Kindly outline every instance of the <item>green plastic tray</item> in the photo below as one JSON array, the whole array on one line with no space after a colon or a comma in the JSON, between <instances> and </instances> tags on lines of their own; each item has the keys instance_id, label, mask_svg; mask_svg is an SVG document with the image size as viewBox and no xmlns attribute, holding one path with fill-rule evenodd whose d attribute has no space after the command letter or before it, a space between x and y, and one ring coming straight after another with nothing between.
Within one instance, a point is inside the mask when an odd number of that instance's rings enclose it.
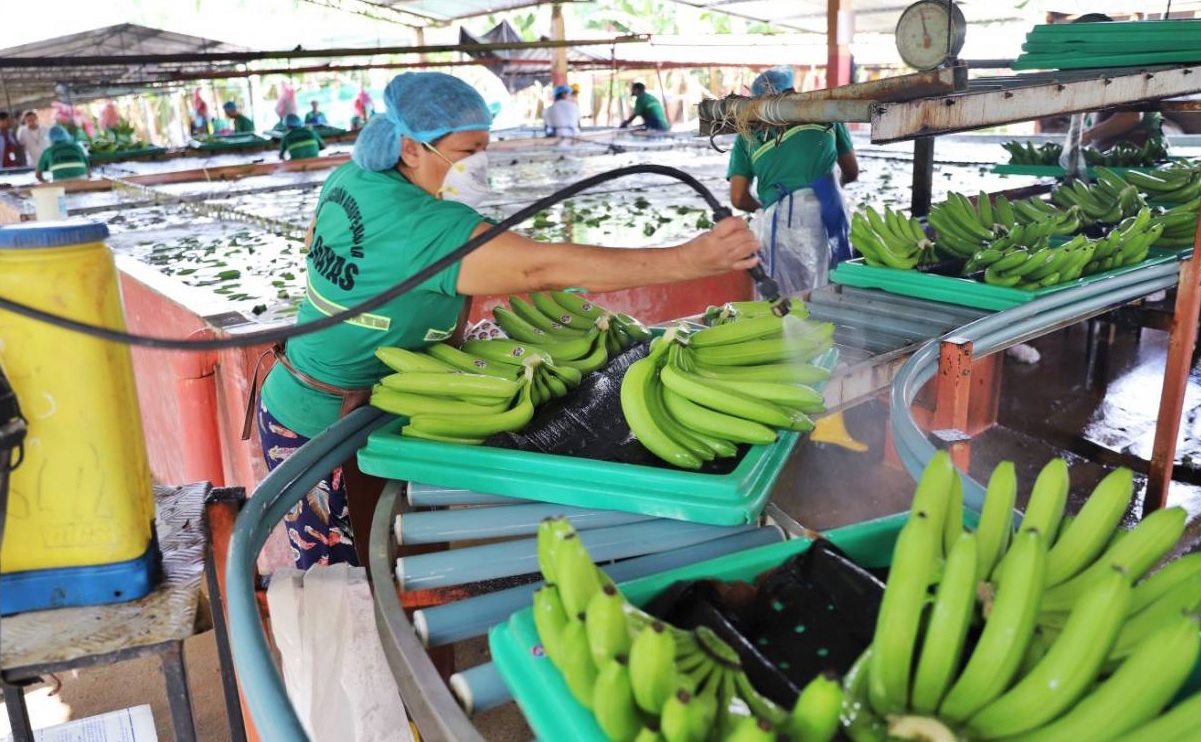
<instances>
[{"instance_id":1,"label":"green plastic tray","mask_svg":"<svg viewBox=\"0 0 1201 742\"><path fill-rule=\"evenodd\" d=\"M1058 165L997 164L992 167L992 172L998 174L1021 175L1062 178L1066 176L1066 171ZM1106 166L1109 170L1118 173L1134 170L1145 173L1151 173L1158 169L1154 166L1142 167L1110 167ZM1085 174L1091 179L1095 179L1096 175L1094 167L1088 167Z\"/></svg>"},{"instance_id":2,"label":"green plastic tray","mask_svg":"<svg viewBox=\"0 0 1201 742\"><path fill-rule=\"evenodd\" d=\"M1032 290L995 286L976 280L866 265L861 257L840 263L831 274L830 280L839 284L862 288L876 288L891 293L988 310L1002 310L1015 307L1051 293L1096 282L1135 271L1148 266L1179 260L1179 250L1161 250L1153 248L1148 258L1140 263L1111 270L1053 286Z\"/></svg>"},{"instance_id":3,"label":"green plastic tray","mask_svg":"<svg viewBox=\"0 0 1201 742\"><path fill-rule=\"evenodd\" d=\"M273 144L270 139L261 137L256 134L238 134L231 135L208 141L192 140L188 148L206 151L221 151L269 147Z\"/></svg>"},{"instance_id":4,"label":"green plastic tray","mask_svg":"<svg viewBox=\"0 0 1201 742\"><path fill-rule=\"evenodd\" d=\"M166 148L154 146L143 148L100 153L89 153L89 159L92 163L109 162L136 158L162 154L166 152Z\"/></svg>"},{"instance_id":5,"label":"green plastic tray","mask_svg":"<svg viewBox=\"0 0 1201 742\"><path fill-rule=\"evenodd\" d=\"M605 742L606 737L597 725L592 713L574 699L558 671L543 654L530 609L526 608L489 631L489 644L495 664L538 739L580 742ZM801 539L768 545L621 584L622 591L632 603L641 606L675 582L694 579L749 580L809 548L811 541ZM908 517L907 512L830 531L824 534L863 567L883 567L889 564L897 535Z\"/></svg>"},{"instance_id":6,"label":"green plastic tray","mask_svg":"<svg viewBox=\"0 0 1201 742\"><path fill-rule=\"evenodd\" d=\"M751 446L735 470L723 475L506 449L433 442L400 436L400 421L373 433L358 454L359 466L365 473L381 477L574 506L631 512L714 525L740 525L754 522L766 504L777 479L801 436L795 432L782 432L774 444ZM831 370L837 360L837 350L830 350L813 362Z\"/></svg>"}]
</instances>

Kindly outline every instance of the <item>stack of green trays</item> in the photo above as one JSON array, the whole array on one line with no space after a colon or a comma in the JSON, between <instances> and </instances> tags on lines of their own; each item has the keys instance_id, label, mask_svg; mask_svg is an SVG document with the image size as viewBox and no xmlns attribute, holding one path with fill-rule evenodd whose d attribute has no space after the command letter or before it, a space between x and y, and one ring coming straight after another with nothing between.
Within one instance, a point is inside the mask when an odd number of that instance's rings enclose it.
<instances>
[{"instance_id":1,"label":"stack of green trays","mask_svg":"<svg viewBox=\"0 0 1201 742\"><path fill-rule=\"evenodd\" d=\"M1171 20L1038 25L1027 34L1022 53L1012 65L1012 69L1081 69L1101 67L1133 67L1149 65L1201 63L1201 19Z\"/></svg>"},{"instance_id":2,"label":"stack of green trays","mask_svg":"<svg viewBox=\"0 0 1201 742\"><path fill-rule=\"evenodd\" d=\"M1152 248L1144 261L1047 287L1031 290L998 286L971 279L867 265L859 258L840 263L831 274L830 280L839 284L862 288L873 288L896 294L987 310L1003 310L1015 307L1051 293L1100 281L1151 266L1182 259L1180 251Z\"/></svg>"},{"instance_id":3,"label":"stack of green trays","mask_svg":"<svg viewBox=\"0 0 1201 742\"><path fill-rule=\"evenodd\" d=\"M782 430L774 444L751 446L731 473L719 474L588 459L526 451L436 442L401 436L402 420L374 432L357 457L362 472L380 477L572 506L616 510L714 525L732 526L753 523L759 517L801 434ZM833 349L812 362L832 370L838 355Z\"/></svg>"}]
</instances>

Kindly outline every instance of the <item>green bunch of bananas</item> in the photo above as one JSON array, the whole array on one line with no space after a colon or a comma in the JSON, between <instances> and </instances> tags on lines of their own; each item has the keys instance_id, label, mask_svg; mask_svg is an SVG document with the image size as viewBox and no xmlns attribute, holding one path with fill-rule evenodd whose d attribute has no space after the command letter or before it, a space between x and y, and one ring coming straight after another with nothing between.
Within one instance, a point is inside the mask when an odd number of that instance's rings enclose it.
<instances>
[{"instance_id":1,"label":"green bunch of bananas","mask_svg":"<svg viewBox=\"0 0 1201 742\"><path fill-rule=\"evenodd\" d=\"M1196 237L1198 220L1198 213L1201 208L1201 198L1195 198L1190 201L1176 206L1153 217L1154 221L1164 227L1159 237L1154 243L1154 247L1175 248L1190 247L1194 245Z\"/></svg>"},{"instance_id":2,"label":"green bunch of bananas","mask_svg":"<svg viewBox=\"0 0 1201 742\"><path fill-rule=\"evenodd\" d=\"M935 244L939 253L951 258L968 258L1009 233L1017 223L1016 214L1007 198L1002 195L997 196L995 205L990 199L987 193L981 192L974 203L964 195L949 191L946 201L932 205L928 218L929 223L937 230Z\"/></svg>"},{"instance_id":3,"label":"green bunch of bananas","mask_svg":"<svg viewBox=\"0 0 1201 742\"><path fill-rule=\"evenodd\" d=\"M1039 473L1019 528L1012 526L1017 484L1013 463L1002 462L990 477L977 531L963 531L961 480L948 455L939 452L922 473L908 520L899 536L872 644L846 678L843 718L848 736L857 742L895 738L916 740L1019 739L1040 742L1067 740L1186 739L1180 733L1201 723L1201 705L1191 701L1156 719L1187 680L1201 652L1201 628L1195 611L1201 607L1201 557L1183 560L1149 578L1146 573L1173 548L1185 530L1185 511L1179 507L1155 511L1127 533L1120 526L1134 493L1132 472L1120 468L1104 478L1075 517L1065 515L1070 481L1067 463L1055 458Z\"/></svg>"},{"instance_id":4,"label":"green bunch of bananas","mask_svg":"<svg viewBox=\"0 0 1201 742\"><path fill-rule=\"evenodd\" d=\"M1139 146L1129 142L1118 142L1109 149L1103 152L1091 147L1082 148L1086 164L1090 167L1099 166L1122 167L1148 167L1167 159L1167 148L1163 137L1155 139L1151 139Z\"/></svg>"},{"instance_id":5,"label":"green bunch of bananas","mask_svg":"<svg viewBox=\"0 0 1201 742\"><path fill-rule=\"evenodd\" d=\"M608 577L594 565L578 534L565 518L547 519L538 528L536 551L545 585L533 594L533 617L544 654L554 663L575 699L592 712L606 737L615 742L773 742L779 738L799 742L827 742L837 734L843 693L837 680L820 675L804 688L791 712L762 697L750 683L737 653L706 626L688 632L658 620L629 603Z\"/></svg>"},{"instance_id":6,"label":"green bunch of bananas","mask_svg":"<svg viewBox=\"0 0 1201 742\"><path fill-rule=\"evenodd\" d=\"M1159 241L1165 228L1164 223L1153 218L1149 208L1144 207L1134 216L1128 217L1108 232L1105 237L1092 243L1095 247L1092 257L1085 267L1084 276L1138 263L1146 259L1150 248Z\"/></svg>"},{"instance_id":7,"label":"green bunch of bananas","mask_svg":"<svg viewBox=\"0 0 1201 742\"><path fill-rule=\"evenodd\" d=\"M1010 141L1000 145L1011 155L1010 164L1021 165L1058 165L1062 150L1062 145L1054 142L1047 142L1037 147L1029 141L1024 142Z\"/></svg>"},{"instance_id":8,"label":"green bunch of bananas","mask_svg":"<svg viewBox=\"0 0 1201 742\"><path fill-rule=\"evenodd\" d=\"M809 431L814 425L810 415L825 412L823 395L809 386L829 379L828 370L807 363L832 347L834 326L828 323L763 314L691 333L681 327L670 328L665 335L652 341L649 355L631 365L621 383L621 407L629 428L646 449L664 461L680 468L699 469L705 461L737 455L737 444L766 444L776 441L777 429Z\"/></svg>"},{"instance_id":9,"label":"green bunch of bananas","mask_svg":"<svg viewBox=\"0 0 1201 742\"><path fill-rule=\"evenodd\" d=\"M498 325L513 340L538 346L557 359L572 360L571 354L564 349L556 352L561 343L576 341L592 332L602 319L607 322L607 330L602 331L603 347L594 351L597 355L606 354L605 358L614 357L635 344L649 340L651 334L638 320L624 313L613 313L574 293L562 291L530 292L528 301L517 295L509 296L509 308L501 305L493 309L493 315Z\"/></svg>"},{"instance_id":10,"label":"green bunch of bananas","mask_svg":"<svg viewBox=\"0 0 1201 742\"><path fill-rule=\"evenodd\" d=\"M934 244L929 240L919 221L885 206L883 214L870 207L852 215L850 231L850 243L862 255L867 265L900 269L911 269L919 265L935 262Z\"/></svg>"},{"instance_id":11,"label":"green bunch of bananas","mask_svg":"<svg viewBox=\"0 0 1201 742\"><path fill-rule=\"evenodd\" d=\"M709 305L703 314L702 319L705 325L711 327L731 323L743 318L755 317L772 314L774 310L773 302L766 300L754 300L752 301L732 301L720 306ZM790 314L805 320L810 314L803 302L793 300L790 304Z\"/></svg>"},{"instance_id":12,"label":"green bunch of bananas","mask_svg":"<svg viewBox=\"0 0 1201 742\"><path fill-rule=\"evenodd\" d=\"M1052 197L1055 202L1065 207L1078 206L1083 215L1087 219L1086 224L1115 224L1127 217L1137 214L1146 204L1138 188L1128 183L1112 171L1102 168L1096 168L1097 180L1095 184L1090 186L1078 180L1068 184L1062 184L1053 192Z\"/></svg>"},{"instance_id":13,"label":"green bunch of bananas","mask_svg":"<svg viewBox=\"0 0 1201 742\"><path fill-rule=\"evenodd\" d=\"M1176 205L1183 204L1196 200L1201 194L1201 167L1184 164L1175 164L1159 168L1150 174L1137 171L1126 171L1120 175L1125 181L1138 188L1144 195L1147 200L1159 203Z\"/></svg>"}]
</instances>

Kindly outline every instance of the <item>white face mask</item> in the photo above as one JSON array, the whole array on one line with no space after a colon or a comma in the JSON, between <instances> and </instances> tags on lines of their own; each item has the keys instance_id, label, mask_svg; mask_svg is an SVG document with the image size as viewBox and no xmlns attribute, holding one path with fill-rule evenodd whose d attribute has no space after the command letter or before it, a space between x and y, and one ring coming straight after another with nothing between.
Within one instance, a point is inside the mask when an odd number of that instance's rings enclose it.
<instances>
[{"instance_id":1,"label":"white face mask","mask_svg":"<svg viewBox=\"0 0 1201 742\"><path fill-rule=\"evenodd\" d=\"M429 149L448 161L450 165L439 190L439 196L445 200L460 202L473 207L478 206L491 195L489 180L488 158L486 151L479 151L456 162L452 162L431 145L426 145Z\"/></svg>"}]
</instances>

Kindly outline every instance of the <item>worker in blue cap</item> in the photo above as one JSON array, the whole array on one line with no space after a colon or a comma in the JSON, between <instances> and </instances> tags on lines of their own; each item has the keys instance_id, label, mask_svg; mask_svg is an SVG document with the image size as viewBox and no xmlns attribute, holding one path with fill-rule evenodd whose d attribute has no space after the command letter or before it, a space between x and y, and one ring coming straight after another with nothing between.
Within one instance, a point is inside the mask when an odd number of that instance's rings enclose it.
<instances>
[{"instance_id":1,"label":"worker in blue cap","mask_svg":"<svg viewBox=\"0 0 1201 742\"><path fill-rule=\"evenodd\" d=\"M396 76L385 89L385 114L373 117L359 133L349 162L336 169L324 183L307 243L308 289L297 314L300 323L316 320L373 298L487 230L491 222L475 208L489 196L488 159L492 113L482 96L466 82L441 72L413 72ZM408 293L323 331L290 339L263 384L257 415L260 443L268 468L273 468L351 409L367 402L372 386L391 371L374 356L378 347L398 347L416 350L455 338L466 320L471 298L582 286L602 292L723 274L756 266L758 244L743 220L732 216L685 243L668 248L632 249L539 242L506 230ZM361 501L342 475L356 481L352 460L330 474L284 518L297 566L357 561L355 538L350 523L351 502L359 513L371 506L371 491Z\"/></svg>"},{"instance_id":2,"label":"worker in blue cap","mask_svg":"<svg viewBox=\"0 0 1201 742\"><path fill-rule=\"evenodd\" d=\"M35 168L35 177L40 181L45 182L45 174L49 173L54 182L67 180L86 179L90 173L89 158L80 145L74 142L72 136L63 126L56 124L50 128L47 134L49 145L41 154Z\"/></svg>"},{"instance_id":3,"label":"worker in blue cap","mask_svg":"<svg viewBox=\"0 0 1201 742\"><path fill-rule=\"evenodd\" d=\"M280 158L294 160L316 158L321 150L325 148L325 143L316 131L305 126L299 116L294 113L288 113L284 119L284 123L288 130L281 139Z\"/></svg>"},{"instance_id":4,"label":"worker in blue cap","mask_svg":"<svg viewBox=\"0 0 1201 742\"><path fill-rule=\"evenodd\" d=\"M572 88L568 85L558 85L553 89L554 103L546 108L543 115L547 136L558 137L573 137L579 135L579 123L580 117L578 105L572 96Z\"/></svg>"},{"instance_id":5,"label":"worker in blue cap","mask_svg":"<svg viewBox=\"0 0 1201 742\"><path fill-rule=\"evenodd\" d=\"M727 174L732 205L747 212L761 212L755 221L765 256L764 267L787 296L827 284L830 267L851 257L848 218L840 187L858 178L859 167L845 123L809 123L766 129L738 136L732 149ZM794 92L794 77L790 68L776 67L763 72L752 82L751 91L755 97ZM858 451L867 447L850 437L839 414L822 418L811 439L836 444ZM841 177L836 179L833 170L837 163Z\"/></svg>"},{"instance_id":6,"label":"worker in blue cap","mask_svg":"<svg viewBox=\"0 0 1201 742\"><path fill-rule=\"evenodd\" d=\"M223 105L223 110L227 118L231 121L234 134L251 133L255 132L255 127L251 119L240 113L236 103L232 101L226 101Z\"/></svg>"}]
</instances>

